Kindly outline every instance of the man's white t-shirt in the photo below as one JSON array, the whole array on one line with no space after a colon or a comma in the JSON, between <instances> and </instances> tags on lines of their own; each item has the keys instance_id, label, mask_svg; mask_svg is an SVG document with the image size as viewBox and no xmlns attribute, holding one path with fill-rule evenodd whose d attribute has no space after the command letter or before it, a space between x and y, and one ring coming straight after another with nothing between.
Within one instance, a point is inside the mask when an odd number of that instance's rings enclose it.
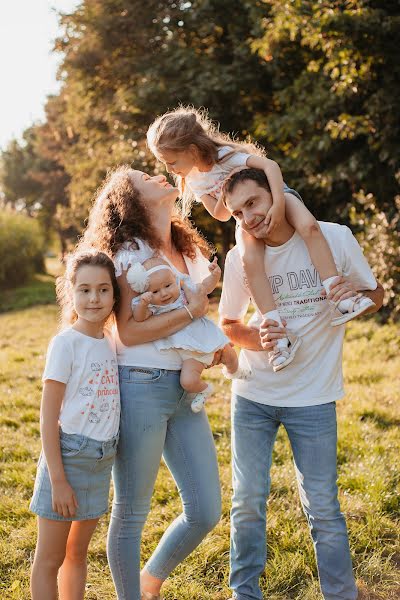
<instances>
[{"instance_id":1,"label":"man's white t-shirt","mask_svg":"<svg viewBox=\"0 0 400 600\"><path fill-rule=\"evenodd\" d=\"M76 434L81 434L96 440L103 441L111 439L118 433L120 417L120 402L118 372L118 367L116 358L115 343L109 331L105 331L103 339L93 338L77 331L71 327L56 335L51 341L48 349L45 369L42 377L43 381L50 379L64 383L66 387L59 418L61 428L65 433Z\"/></svg>"},{"instance_id":2,"label":"man's white t-shirt","mask_svg":"<svg viewBox=\"0 0 400 600\"><path fill-rule=\"evenodd\" d=\"M161 353L153 342L129 346L125 346L119 338L117 331L115 331L118 364L122 366L134 366L174 370L179 370L182 366L182 359L179 353L173 348L166 350ZM123 269L127 269L129 265L138 262L142 263L146 260L154 255L154 250L146 243L136 238L137 249L131 244L127 243L118 251L114 259L114 263L117 276L121 275ZM202 282L210 273L208 269L209 262L198 249L196 255L195 261L184 255L183 254L188 271L189 276L194 284ZM174 273L179 277L179 271L170 263L169 263ZM163 259L169 262L165 256L161 255Z\"/></svg>"},{"instance_id":3,"label":"man's white t-shirt","mask_svg":"<svg viewBox=\"0 0 400 600\"><path fill-rule=\"evenodd\" d=\"M306 245L296 231L289 241L278 247L265 246L265 269L272 288L274 298L281 317L287 321L287 330L302 338L302 344L298 350L292 363L280 371L274 372L268 362L267 352L259 352L242 349L240 353L240 365L252 369L252 375L248 381L234 380L232 391L245 398L263 404L286 407L316 405L338 400L344 395L342 369L342 348L345 326L331 327L330 322L330 303L322 294L323 288L319 275L312 263ZM376 290L377 283L359 245L348 227L336 224L320 222L321 229L331 249L339 273L350 278L358 290ZM223 287L219 311L221 317L233 320L244 319L251 299L238 249L234 247L228 254L225 265ZM259 328L262 319L257 310L247 324Z\"/></svg>"},{"instance_id":4,"label":"man's white t-shirt","mask_svg":"<svg viewBox=\"0 0 400 600\"><path fill-rule=\"evenodd\" d=\"M186 177L185 182L195 196L197 201L200 202L203 195L210 195L218 200L220 198L222 186L224 181L231 173L234 169L245 166L250 155L244 152L240 152L229 146L223 146L218 149L218 161L212 167L210 171L203 172L194 167Z\"/></svg>"}]
</instances>

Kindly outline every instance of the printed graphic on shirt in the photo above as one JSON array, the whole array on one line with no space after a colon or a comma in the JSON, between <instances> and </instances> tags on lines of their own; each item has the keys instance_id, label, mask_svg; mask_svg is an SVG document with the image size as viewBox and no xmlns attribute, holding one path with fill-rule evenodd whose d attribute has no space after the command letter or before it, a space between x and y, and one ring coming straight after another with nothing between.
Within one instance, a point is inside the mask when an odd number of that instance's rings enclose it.
<instances>
[{"instance_id":1,"label":"printed graphic on shirt","mask_svg":"<svg viewBox=\"0 0 400 600\"><path fill-rule=\"evenodd\" d=\"M110 362L107 358L104 362L95 362L91 363L91 368L92 374L87 382L88 385L79 388L79 394L82 405L81 415L86 415L90 423L99 423L103 420L109 420L112 412L116 410L117 405L116 400L119 396L118 370L116 361L113 358Z\"/></svg>"},{"instance_id":2,"label":"printed graphic on shirt","mask_svg":"<svg viewBox=\"0 0 400 600\"><path fill-rule=\"evenodd\" d=\"M313 317L320 314L324 305L327 301L326 296L322 295L324 289L319 274L311 263L308 268L304 269L294 270L288 272L272 275L268 277L277 307L282 318L288 320L298 318L306 318Z\"/></svg>"}]
</instances>

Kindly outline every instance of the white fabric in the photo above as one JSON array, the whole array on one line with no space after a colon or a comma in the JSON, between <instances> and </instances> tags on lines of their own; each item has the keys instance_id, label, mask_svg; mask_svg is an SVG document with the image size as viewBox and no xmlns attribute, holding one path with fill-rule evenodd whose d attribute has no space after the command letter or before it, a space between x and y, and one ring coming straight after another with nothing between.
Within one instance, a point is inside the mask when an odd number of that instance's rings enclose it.
<instances>
[{"instance_id":1,"label":"white fabric","mask_svg":"<svg viewBox=\"0 0 400 600\"><path fill-rule=\"evenodd\" d=\"M66 387L59 418L60 426L65 433L81 434L97 440L104 441L113 438L117 433L119 428L120 408L118 369L116 357L115 343L109 331L105 331L104 339L97 339L83 334L72 328L68 328L57 335L51 340L47 354L46 364L42 379L44 381L49 379L65 383Z\"/></svg>"},{"instance_id":2,"label":"white fabric","mask_svg":"<svg viewBox=\"0 0 400 600\"><path fill-rule=\"evenodd\" d=\"M289 241L278 247L265 247L265 266L279 313L287 322L287 330L301 337L303 342L290 366L274 374L265 352L240 350L240 367L252 368L253 376L247 381L233 381L233 392L258 403L279 406L302 406L320 404L337 400L343 396L342 357L342 345L345 328L330 326L330 303L321 293L324 287L311 261L306 246L296 231ZM335 224L320 222L321 229L332 251L339 274L349 277L359 290L376 290L377 283L359 245L348 227ZM250 301L250 294L245 282L245 277L238 249L236 245L228 254L226 259L222 295L219 310L221 317L236 320L244 318ZM247 324L259 328L262 316L256 312Z\"/></svg>"},{"instance_id":3,"label":"white fabric","mask_svg":"<svg viewBox=\"0 0 400 600\"><path fill-rule=\"evenodd\" d=\"M126 366L138 366L158 368L173 370L180 370L182 363L182 359L178 352L172 348L160 353L154 342L150 342L133 346L124 346L120 340L116 331L117 354L118 364ZM143 262L154 255L154 250L146 243L140 240L135 240L138 246L138 249L127 243L124 246L117 254L114 261L117 276L121 275L122 271L121 268L126 269L128 265L137 262ZM183 256L192 282L196 284L200 282L209 275L208 266L209 262L198 249L196 259L192 260L186 256ZM168 260L165 256L159 255L170 264L172 271L178 276L185 277Z\"/></svg>"},{"instance_id":4,"label":"white fabric","mask_svg":"<svg viewBox=\"0 0 400 600\"><path fill-rule=\"evenodd\" d=\"M236 151L230 146L221 146L218 151L218 162L214 164L210 171L204 172L199 171L195 166L186 177L185 182L195 196L197 201L201 203L201 197L208 194L214 197L218 200L220 198L222 185L224 181L231 173L236 168L246 166L247 161L250 156L248 153ZM233 152L233 154L223 161L223 157Z\"/></svg>"}]
</instances>

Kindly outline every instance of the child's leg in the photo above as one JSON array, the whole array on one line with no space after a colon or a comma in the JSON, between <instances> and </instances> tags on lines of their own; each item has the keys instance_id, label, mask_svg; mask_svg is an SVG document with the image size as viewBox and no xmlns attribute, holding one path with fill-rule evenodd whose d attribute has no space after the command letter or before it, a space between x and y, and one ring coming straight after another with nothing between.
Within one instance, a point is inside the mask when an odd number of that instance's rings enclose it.
<instances>
[{"instance_id":1,"label":"child's leg","mask_svg":"<svg viewBox=\"0 0 400 600\"><path fill-rule=\"evenodd\" d=\"M240 227L236 227L236 239L243 265L246 275L251 295L259 311L263 315L276 310L275 302L273 297L272 290L265 271L265 246L262 241L255 238L246 232Z\"/></svg>"},{"instance_id":2,"label":"child's leg","mask_svg":"<svg viewBox=\"0 0 400 600\"><path fill-rule=\"evenodd\" d=\"M201 375L204 369L204 364L199 361L195 359L185 359L182 364L180 379L180 384L184 390L190 393L196 393L204 391L207 387L207 383L201 380Z\"/></svg>"},{"instance_id":3,"label":"child's leg","mask_svg":"<svg viewBox=\"0 0 400 600\"><path fill-rule=\"evenodd\" d=\"M337 270L332 253L316 219L301 201L293 195L289 194L285 196L286 200L286 216L289 223L295 228L306 244L313 264L318 272L323 283L326 279L339 276Z\"/></svg>"},{"instance_id":4,"label":"child's leg","mask_svg":"<svg viewBox=\"0 0 400 600\"><path fill-rule=\"evenodd\" d=\"M58 521L38 517L38 537L34 560L32 568L31 579L31 592L32 600L57 600L57 577L59 569L63 563L65 557L67 541L72 522Z\"/></svg>"},{"instance_id":5,"label":"child's leg","mask_svg":"<svg viewBox=\"0 0 400 600\"><path fill-rule=\"evenodd\" d=\"M292 195L286 195L286 213L287 219L290 223L298 232L306 243L312 262L317 270L327 294L328 294L338 274L331 250L316 220L301 201ZM358 295L338 302L337 308L344 316L337 317L332 320L332 325L340 325L365 312L374 304L369 298L361 295Z\"/></svg>"},{"instance_id":6,"label":"child's leg","mask_svg":"<svg viewBox=\"0 0 400 600\"><path fill-rule=\"evenodd\" d=\"M59 572L58 583L59 594L60 600L83 600L84 596L87 574L87 553L90 540L99 520L98 518L84 521L73 521L71 527L67 541L65 558Z\"/></svg>"}]
</instances>

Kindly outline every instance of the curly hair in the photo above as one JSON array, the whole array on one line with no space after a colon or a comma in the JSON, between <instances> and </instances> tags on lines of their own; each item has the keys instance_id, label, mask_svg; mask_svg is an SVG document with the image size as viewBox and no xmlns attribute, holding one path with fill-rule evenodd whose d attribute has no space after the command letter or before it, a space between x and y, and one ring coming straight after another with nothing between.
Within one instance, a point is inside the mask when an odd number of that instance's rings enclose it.
<instances>
[{"instance_id":1,"label":"curly hair","mask_svg":"<svg viewBox=\"0 0 400 600\"><path fill-rule=\"evenodd\" d=\"M56 298L61 310L60 321L60 328L62 329L74 323L78 317L73 305L73 298L72 294L75 283L78 270L83 266L91 266L104 268L109 274L111 282L113 288L114 302L113 310L106 322L105 326L110 326L114 321L115 312L118 310L120 298L120 290L116 279L114 265L108 254L91 249L86 251L73 253L67 256L65 274L56 278Z\"/></svg>"},{"instance_id":2,"label":"curly hair","mask_svg":"<svg viewBox=\"0 0 400 600\"><path fill-rule=\"evenodd\" d=\"M88 225L78 245L78 249L95 248L114 257L123 244L128 242L134 245L136 238L145 241L156 251L160 251L163 246L163 242L152 223L150 215L130 175L132 169L127 165L123 165L109 172L105 180L96 195L92 209L89 215ZM209 258L212 253L211 247L197 229L193 227L189 220L181 216L177 205L171 220L171 229L172 241L176 249L193 260L196 256L196 249L199 248L203 255Z\"/></svg>"}]
</instances>

